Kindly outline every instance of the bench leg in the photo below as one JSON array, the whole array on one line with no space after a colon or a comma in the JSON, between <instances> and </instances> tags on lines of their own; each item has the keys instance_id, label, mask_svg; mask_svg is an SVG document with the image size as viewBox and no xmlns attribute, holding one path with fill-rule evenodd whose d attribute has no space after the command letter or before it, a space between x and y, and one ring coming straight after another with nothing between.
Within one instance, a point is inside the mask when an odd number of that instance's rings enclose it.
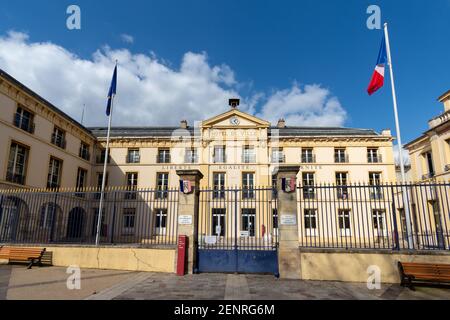
<instances>
[{"instance_id":1,"label":"bench leg","mask_svg":"<svg viewBox=\"0 0 450 320\"><path fill-rule=\"evenodd\" d=\"M28 269L32 269L32 267L34 263L34 259L31 259L31 260L27 268Z\"/></svg>"}]
</instances>

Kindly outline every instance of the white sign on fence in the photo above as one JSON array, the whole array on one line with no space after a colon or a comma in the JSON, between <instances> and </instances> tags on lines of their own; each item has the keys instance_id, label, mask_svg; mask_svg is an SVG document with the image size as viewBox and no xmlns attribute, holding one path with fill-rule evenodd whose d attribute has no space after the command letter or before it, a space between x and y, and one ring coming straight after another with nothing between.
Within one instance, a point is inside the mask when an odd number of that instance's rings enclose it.
<instances>
[{"instance_id":1,"label":"white sign on fence","mask_svg":"<svg viewBox=\"0 0 450 320\"><path fill-rule=\"evenodd\" d=\"M217 243L217 237L215 236L205 236L204 239L205 244L208 244L213 245Z\"/></svg>"},{"instance_id":2,"label":"white sign on fence","mask_svg":"<svg viewBox=\"0 0 450 320\"><path fill-rule=\"evenodd\" d=\"M296 215L294 214L282 214L281 217L280 221L281 225L296 225L297 223Z\"/></svg>"},{"instance_id":3,"label":"white sign on fence","mask_svg":"<svg viewBox=\"0 0 450 320\"><path fill-rule=\"evenodd\" d=\"M249 231L240 231L240 236L241 238L245 238L249 237Z\"/></svg>"},{"instance_id":4,"label":"white sign on fence","mask_svg":"<svg viewBox=\"0 0 450 320\"><path fill-rule=\"evenodd\" d=\"M192 225L192 216L188 215L180 215L178 221L179 224L182 225Z\"/></svg>"}]
</instances>

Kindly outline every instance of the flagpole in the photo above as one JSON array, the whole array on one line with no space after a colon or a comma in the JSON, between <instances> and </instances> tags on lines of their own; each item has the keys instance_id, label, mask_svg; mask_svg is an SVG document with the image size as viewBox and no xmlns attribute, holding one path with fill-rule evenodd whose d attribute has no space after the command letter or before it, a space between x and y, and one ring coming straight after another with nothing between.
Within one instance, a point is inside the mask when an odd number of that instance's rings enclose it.
<instances>
[{"instance_id":1,"label":"flagpole","mask_svg":"<svg viewBox=\"0 0 450 320\"><path fill-rule=\"evenodd\" d=\"M402 190L404 207L405 211L406 229L408 245L409 249L412 249L414 244L413 242L411 226L411 217L409 208L407 191L406 186L406 179L404 163L403 152L403 146L401 138L401 134L399 120L397 102L393 69L392 62L388 29L388 24L385 22L384 27L385 41L387 53L388 62L390 73L391 87L392 91L393 103L395 119L396 128L398 144L401 175L402 181Z\"/></svg>"},{"instance_id":2,"label":"flagpole","mask_svg":"<svg viewBox=\"0 0 450 320\"><path fill-rule=\"evenodd\" d=\"M107 167L109 156L110 132L111 128L114 102L115 94L111 94L111 107L109 115L108 126L106 146L104 163L102 180L101 193L99 207L97 220L96 239L96 246L98 246L100 242L102 214L104 203L104 196L106 184L106 175ZM116 62L116 69L117 67L117 60Z\"/></svg>"}]
</instances>

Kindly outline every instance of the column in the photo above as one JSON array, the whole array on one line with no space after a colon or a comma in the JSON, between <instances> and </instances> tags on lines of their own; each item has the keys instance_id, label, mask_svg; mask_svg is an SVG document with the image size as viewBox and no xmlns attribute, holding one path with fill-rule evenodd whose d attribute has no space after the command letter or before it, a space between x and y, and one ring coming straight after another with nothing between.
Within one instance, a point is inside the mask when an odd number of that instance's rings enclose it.
<instances>
[{"instance_id":1,"label":"column","mask_svg":"<svg viewBox=\"0 0 450 320\"><path fill-rule=\"evenodd\" d=\"M279 242L279 248L278 257L280 278L289 279L301 279L301 269L299 245L298 223L297 204L297 190L288 193L282 190L282 178L289 180L296 177L300 168L299 166L279 166L277 174L278 214Z\"/></svg>"},{"instance_id":2,"label":"column","mask_svg":"<svg viewBox=\"0 0 450 320\"><path fill-rule=\"evenodd\" d=\"M195 243L197 239L199 207L199 193L200 181L203 177L202 173L198 170L178 170L177 173L181 180L191 182L192 190L190 193L180 193L178 208L178 235L184 235L188 237L188 251L187 255L188 265L187 272L192 275L196 262L196 257L197 255Z\"/></svg>"}]
</instances>

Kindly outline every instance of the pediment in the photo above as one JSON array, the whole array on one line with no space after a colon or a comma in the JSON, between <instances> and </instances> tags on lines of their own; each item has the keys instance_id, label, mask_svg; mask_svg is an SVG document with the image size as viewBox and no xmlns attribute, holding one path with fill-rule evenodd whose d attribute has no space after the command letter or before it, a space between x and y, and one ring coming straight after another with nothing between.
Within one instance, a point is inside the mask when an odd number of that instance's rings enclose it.
<instances>
[{"instance_id":1,"label":"pediment","mask_svg":"<svg viewBox=\"0 0 450 320\"><path fill-rule=\"evenodd\" d=\"M229 111L209 119L202 122L202 127L205 128L261 128L266 128L270 127L270 122L266 121L244 112L237 109L231 109Z\"/></svg>"}]
</instances>

